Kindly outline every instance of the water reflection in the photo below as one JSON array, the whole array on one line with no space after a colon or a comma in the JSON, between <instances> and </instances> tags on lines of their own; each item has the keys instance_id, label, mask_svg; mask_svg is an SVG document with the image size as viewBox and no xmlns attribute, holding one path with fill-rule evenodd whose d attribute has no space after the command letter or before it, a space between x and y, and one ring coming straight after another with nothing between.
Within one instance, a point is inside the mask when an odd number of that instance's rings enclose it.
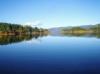
<instances>
[{"instance_id":1,"label":"water reflection","mask_svg":"<svg viewBox=\"0 0 100 74\"><path fill-rule=\"evenodd\" d=\"M96 33L62 33L62 36L66 36L73 37L71 36L76 37L91 37L100 38L100 34Z\"/></svg>"},{"instance_id":2,"label":"water reflection","mask_svg":"<svg viewBox=\"0 0 100 74\"><path fill-rule=\"evenodd\" d=\"M62 36L66 37L64 36L69 37L87 37L92 38L90 37L100 38L100 34L94 33L88 34L82 33L78 34L80 33L65 33L53 34L49 34L45 33L47 34L41 34L27 35L15 35L17 36L13 35L1 35L0 38L0 45L6 45L14 43L16 43L24 41L28 41L34 38L35 39L41 38L41 37L49 35L52 36Z\"/></svg>"},{"instance_id":3,"label":"water reflection","mask_svg":"<svg viewBox=\"0 0 100 74\"><path fill-rule=\"evenodd\" d=\"M62 36L66 37L64 36L69 37L91 37L100 38L100 33L71 33L61 32L53 33L55 32L50 32L50 35L53 36Z\"/></svg>"},{"instance_id":4,"label":"water reflection","mask_svg":"<svg viewBox=\"0 0 100 74\"><path fill-rule=\"evenodd\" d=\"M35 39L37 39L44 36L47 36L47 34L36 34L32 35L15 35L17 36L13 35L1 35L0 38L0 45L6 45L14 43L16 43L24 41L28 41L34 38Z\"/></svg>"}]
</instances>

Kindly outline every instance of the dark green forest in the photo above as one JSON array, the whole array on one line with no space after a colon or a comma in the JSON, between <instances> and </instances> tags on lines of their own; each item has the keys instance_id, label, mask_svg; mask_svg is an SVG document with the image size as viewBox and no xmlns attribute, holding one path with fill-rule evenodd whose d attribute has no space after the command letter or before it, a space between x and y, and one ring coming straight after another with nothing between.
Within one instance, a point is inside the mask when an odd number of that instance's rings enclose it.
<instances>
[{"instance_id":1,"label":"dark green forest","mask_svg":"<svg viewBox=\"0 0 100 74\"><path fill-rule=\"evenodd\" d=\"M28 34L33 34L42 33L46 33L47 31L47 29L42 29L42 28L27 26L29 25L24 26L20 24L16 24L6 23L0 23L0 35L15 35Z\"/></svg>"}]
</instances>

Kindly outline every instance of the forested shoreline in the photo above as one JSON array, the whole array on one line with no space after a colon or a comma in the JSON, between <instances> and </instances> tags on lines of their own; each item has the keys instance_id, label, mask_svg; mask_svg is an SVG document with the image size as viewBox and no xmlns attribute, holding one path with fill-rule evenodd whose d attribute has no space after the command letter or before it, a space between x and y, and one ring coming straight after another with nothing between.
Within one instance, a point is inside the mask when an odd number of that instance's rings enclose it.
<instances>
[{"instance_id":1,"label":"forested shoreline","mask_svg":"<svg viewBox=\"0 0 100 74\"><path fill-rule=\"evenodd\" d=\"M79 26L70 27L66 27L62 29L62 33L71 34L79 34L88 33L86 34L93 33L100 34L100 24L94 24L96 25L91 25Z\"/></svg>"},{"instance_id":2,"label":"forested shoreline","mask_svg":"<svg viewBox=\"0 0 100 74\"><path fill-rule=\"evenodd\" d=\"M33 27L26 25L17 24L5 23L0 22L0 35L27 35L42 34L47 34L45 35L49 34L49 33L48 29L39 28L37 27ZM95 24L97 25L92 25L78 26L68 27L64 27L61 31L61 33L68 34L84 34L89 33L87 34L92 33L100 34L100 24Z\"/></svg>"},{"instance_id":3,"label":"forested shoreline","mask_svg":"<svg viewBox=\"0 0 100 74\"><path fill-rule=\"evenodd\" d=\"M41 34L49 32L48 31L47 29L42 29L42 28L27 26L29 25L24 26L20 24L17 24L5 23L0 22L0 35L25 35L36 34L40 34L41 32Z\"/></svg>"}]
</instances>

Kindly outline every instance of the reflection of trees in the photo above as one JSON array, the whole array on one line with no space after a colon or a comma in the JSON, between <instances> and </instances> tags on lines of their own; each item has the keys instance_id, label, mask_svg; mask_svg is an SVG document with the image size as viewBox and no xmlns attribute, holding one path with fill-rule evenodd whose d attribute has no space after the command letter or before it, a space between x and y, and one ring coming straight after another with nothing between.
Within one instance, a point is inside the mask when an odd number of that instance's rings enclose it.
<instances>
[{"instance_id":1,"label":"reflection of trees","mask_svg":"<svg viewBox=\"0 0 100 74\"><path fill-rule=\"evenodd\" d=\"M98 35L96 32L95 36L98 38L100 38L100 32Z\"/></svg>"},{"instance_id":2,"label":"reflection of trees","mask_svg":"<svg viewBox=\"0 0 100 74\"><path fill-rule=\"evenodd\" d=\"M89 37L95 37L100 38L100 24L96 24L96 25L91 26L93 25L88 26L90 27L86 26L85 27L85 28L80 26L76 27L66 28L63 29L61 33L65 36L73 36L82 37L80 36Z\"/></svg>"},{"instance_id":3,"label":"reflection of trees","mask_svg":"<svg viewBox=\"0 0 100 74\"><path fill-rule=\"evenodd\" d=\"M48 34L42 34L44 33L40 34L42 33L36 33L38 34L34 34L30 35L32 34L28 35L1 35L0 38L0 45L7 45L8 44L21 42L25 40L31 40L32 38L37 39L40 37L46 36Z\"/></svg>"},{"instance_id":4,"label":"reflection of trees","mask_svg":"<svg viewBox=\"0 0 100 74\"><path fill-rule=\"evenodd\" d=\"M100 38L100 34L98 33L62 33L63 36L69 36L82 37L95 37Z\"/></svg>"}]
</instances>

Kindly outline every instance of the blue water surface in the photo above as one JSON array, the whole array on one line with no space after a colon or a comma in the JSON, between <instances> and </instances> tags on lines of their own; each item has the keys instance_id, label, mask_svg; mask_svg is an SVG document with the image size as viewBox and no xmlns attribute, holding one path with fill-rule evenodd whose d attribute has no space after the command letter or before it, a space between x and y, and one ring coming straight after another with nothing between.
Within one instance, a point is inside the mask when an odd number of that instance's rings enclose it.
<instances>
[{"instance_id":1,"label":"blue water surface","mask_svg":"<svg viewBox=\"0 0 100 74\"><path fill-rule=\"evenodd\" d=\"M38 39L34 39L27 41L23 41L18 43L14 43L6 45L0 45L0 74L100 74L100 39L92 37L78 37L56 36L46 36L48 37L43 37Z\"/></svg>"}]
</instances>

